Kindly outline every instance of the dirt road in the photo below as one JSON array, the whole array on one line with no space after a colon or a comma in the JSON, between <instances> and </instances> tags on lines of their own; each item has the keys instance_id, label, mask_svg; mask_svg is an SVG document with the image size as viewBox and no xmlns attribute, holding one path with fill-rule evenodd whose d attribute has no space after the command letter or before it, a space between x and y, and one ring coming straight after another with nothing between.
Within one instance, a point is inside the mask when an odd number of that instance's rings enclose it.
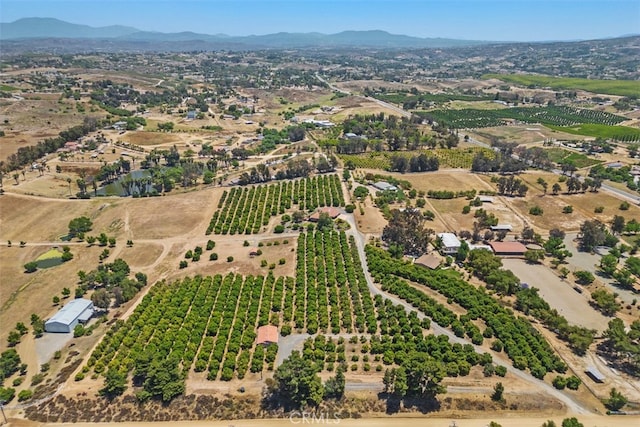
<instances>
[{"instance_id":1,"label":"dirt road","mask_svg":"<svg viewBox=\"0 0 640 427\"><path fill-rule=\"evenodd\" d=\"M320 424L337 425L347 427L486 427L492 420L505 427L539 427L549 419L555 421L556 425L560 425L565 417L506 417L499 415L489 418L462 419L458 418L425 418L424 415L418 414L414 417L391 416L376 418L341 419L330 413L316 413L314 422L314 414L308 413L291 412L290 417L278 419L234 420L214 421L185 421L127 423L126 426L137 427L194 427L198 426L215 427L270 427ZM614 416L600 416L590 415L576 417L587 427L627 427L640 425L640 417ZM123 427L123 423L70 423L66 424L49 424L54 426L93 427Z\"/></svg>"}]
</instances>

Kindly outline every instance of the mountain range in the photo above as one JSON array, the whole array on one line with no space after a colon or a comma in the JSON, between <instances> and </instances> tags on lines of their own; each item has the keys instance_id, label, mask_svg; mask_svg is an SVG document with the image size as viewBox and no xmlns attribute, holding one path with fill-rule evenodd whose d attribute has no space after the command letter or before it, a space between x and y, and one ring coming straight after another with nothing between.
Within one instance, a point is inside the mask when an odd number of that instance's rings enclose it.
<instances>
[{"instance_id":1,"label":"mountain range","mask_svg":"<svg viewBox=\"0 0 640 427\"><path fill-rule=\"evenodd\" d=\"M162 46L173 43L183 45L187 42L193 42L198 49L224 49L229 47L250 49L261 48L341 47L400 48L436 48L470 46L493 43L486 41L476 41L440 38L423 38L393 34L381 30L361 31L346 31L334 34L308 33L290 33L284 32L265 35L231 36L223 34L202 34L190 32L167 33L142 31L133 27L119 26L94 27L70 23L52 18L24 18L10 23L0 23L0 40L30 44L35 39L71 39L97 41L105 41L110 46L140 44L146 45L155 44Z\"/></svg>"}]
</instances>

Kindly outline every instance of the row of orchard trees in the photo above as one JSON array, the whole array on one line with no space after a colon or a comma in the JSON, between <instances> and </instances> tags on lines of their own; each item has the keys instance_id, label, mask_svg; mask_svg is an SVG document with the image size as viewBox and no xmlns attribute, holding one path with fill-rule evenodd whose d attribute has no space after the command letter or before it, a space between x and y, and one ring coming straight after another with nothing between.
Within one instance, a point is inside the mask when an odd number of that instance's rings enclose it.
<instances>
[{"instance_id":1,"label":"row of orchard trees","mask_svg":"<svg viewBox=\"0 0 640 427\"><path fill-rule=\"evenodd\" d=\"M282 287L284 279L276 279L272 276L245 276L230 274L224 276L187 278L170 284L162 282L152 288L126 322L118 321L96 348L83 371L87 372L92 369L99 374L117 371L126 376L131 372L138 383L145 384L149 366L168 360L174 361L181 384L193 366L194 371L208 370L207 378L212 379L230 380L235 376L242 378L250 367L252 372L261 372L266 362L272 369L278 347L274 344L266 349L255 347L256 327L263 320L261 304L265 304L270 308L281 303L263 297L263 289L271 287L270 296L281 294L276 287Z\"/></svg>"},{"instance_id":2,"label":"row of orchard trees","mask_svg":"<svg viewBox=\"0 0 640 427\"><path fill-rule=\"evenodd\" d=\"M534 376L542 378L550 371L564 372L567 367L553 351L544 338L530 324L526 319L516 316L510 311L504 308L482 288L476 288L462 279L457 272L449 270L432 271L391 257L388 253L378 248L367 246L367 260L371 273L377 281L385 283L387 275L394 275L423 285L436 291L467 310L466 315L457 320L461 325L454 322L458 334L464 333L477 342L482 342L482 337L494 337L499 344L494 344L494 350L503 349L518 369L529 369ZM478 327L468 322L479 320L486 330L480 331ZM403 292L400 296L404 298L410 297Z\"/></svg>"},{"instance_id":3,"label":"row of orchard trees","mask_svg":"<svg viewBox=\"0 0 640 427\"><path fill-rule=\"evenodd\" d=\"M295 310L293 319L296 328L302 328L306 325L307 332L312 334L319 331L337 333L343 330L349 333L353 331L375 333L377 329L376 315L373 303L367 285L354 242L348 240L345 233L331 230L300 234L298 241L295 286Z\"/></svg>"},{"instance_id":4,"label":"row of orchard trees","mask_svg":"<svg viewBox=\"0 0 640 427\"><path fill-rule=\"evenodd\" d=\"M211 220L206 234L247 234L258 233L261 227L266 226L272 217L282 214L296 204L300 210L314 211L318 206L344 206L344 199L340 182L337 175L331 174L302 179L252 187L234 187L229 192L225 191Z\"/></svg>"}]
</instances>

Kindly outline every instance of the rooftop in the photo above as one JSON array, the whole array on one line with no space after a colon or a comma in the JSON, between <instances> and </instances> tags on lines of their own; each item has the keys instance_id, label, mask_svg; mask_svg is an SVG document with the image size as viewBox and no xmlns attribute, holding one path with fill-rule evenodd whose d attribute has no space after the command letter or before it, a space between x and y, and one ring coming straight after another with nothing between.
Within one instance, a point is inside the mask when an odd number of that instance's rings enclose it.
<instances>
[{"instance_id":1,"label":"rooftop","mask_svg":"<svg viewBox=\"0 0 640 427\"><path fill-rule=\"evenodd\" d=\"M256 343L259 344L278 343L278 330L276 326L270 325L265 325L258 328L257 332L257 336Z\"/></svg>"},{"instance_id":2,"label":"rooftop","mask_svg":"<svg viewBox=\"0 0 640 427\"><path fill-rule=\"evenodd\" d=\"M461 243L460 241L455 234L451 233L438 233L438 235L437 235L441 240L443 245L448 248L456 247L460 247Z\"/></svg>"},{"instance_id":3,"label":"rooftop","mask_svg":"<svg viewBox=\"0 0 640 427\"><path fill-rule=\"evenodd\" d=\"M414 260L414 264L420 265L426 267L430 269L435 269L439 266L441 261L438 257L433 254L425 254Z\"/></svg>"},{"instance_id":4,"label":"rooftop","mask_svg":"<svg viewBox=\"0 0 640 427\"><path fill-rule=\"evenodd\" d=\"M527 249L522 243L518 242L490 242L489 244L495 253L519 254L523 254Z\"/></svg>"},{"instance_id":5,"label":"rooftop","mask_svg":"<svg viewBox=\"0 0 640 427\"><path fill-rule=\"evenodd\" d=\"M76 319L84 312L88 309L92 309L93 305L92 301L87 299L79 298L71 301L64 306L53 316L46 323L53 322L59 322L65 324L70 324Z\"/></svg>"}]
</instances>

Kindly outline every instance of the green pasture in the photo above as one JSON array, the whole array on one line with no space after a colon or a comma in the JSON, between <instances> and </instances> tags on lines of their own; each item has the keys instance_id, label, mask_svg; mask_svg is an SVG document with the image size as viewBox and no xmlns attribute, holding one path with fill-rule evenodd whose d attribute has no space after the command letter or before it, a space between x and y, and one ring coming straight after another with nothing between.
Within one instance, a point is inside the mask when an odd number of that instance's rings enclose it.
<instances>
[{"instance_id":1,"label":"green pasture","mask_svg":"<svg viewBox=\"0 0 640 427\"><path fill-rule=\"evenodd\" d=\"M53 248L48 251L40 255L35 261L39 268L48 268L56 266L62 264L62 252L54 248Z\"/></svg>"},{"instance_id":2,"label":"green pasture","mask_svg":"<svg viewBox=\"0 0 640 427\"><path fill-rule=\"evenodd\" d=\"M583 90L595 93L623 96L638 97L640 94L640 82L629 80L597 80L580 78L555 77L543 75L526 75L486 74L481 77L485 79L493 78L523 86L527 86L550 87L556 90Z\"/></svg>"},{"instance_id":3,"label":"green pasture","mask_svg":"<svg viewBox=\"0 0 640 427\"><path fill-rule=\"evenodd\" d=\"M585 123L572 126L565 126L545 125L549 128L554 130L577 135L581 135L628 142L636 141L640 140L640 129L626 126L618 126L598 124L591 124Z\"/></svg>"}]
</instances>

